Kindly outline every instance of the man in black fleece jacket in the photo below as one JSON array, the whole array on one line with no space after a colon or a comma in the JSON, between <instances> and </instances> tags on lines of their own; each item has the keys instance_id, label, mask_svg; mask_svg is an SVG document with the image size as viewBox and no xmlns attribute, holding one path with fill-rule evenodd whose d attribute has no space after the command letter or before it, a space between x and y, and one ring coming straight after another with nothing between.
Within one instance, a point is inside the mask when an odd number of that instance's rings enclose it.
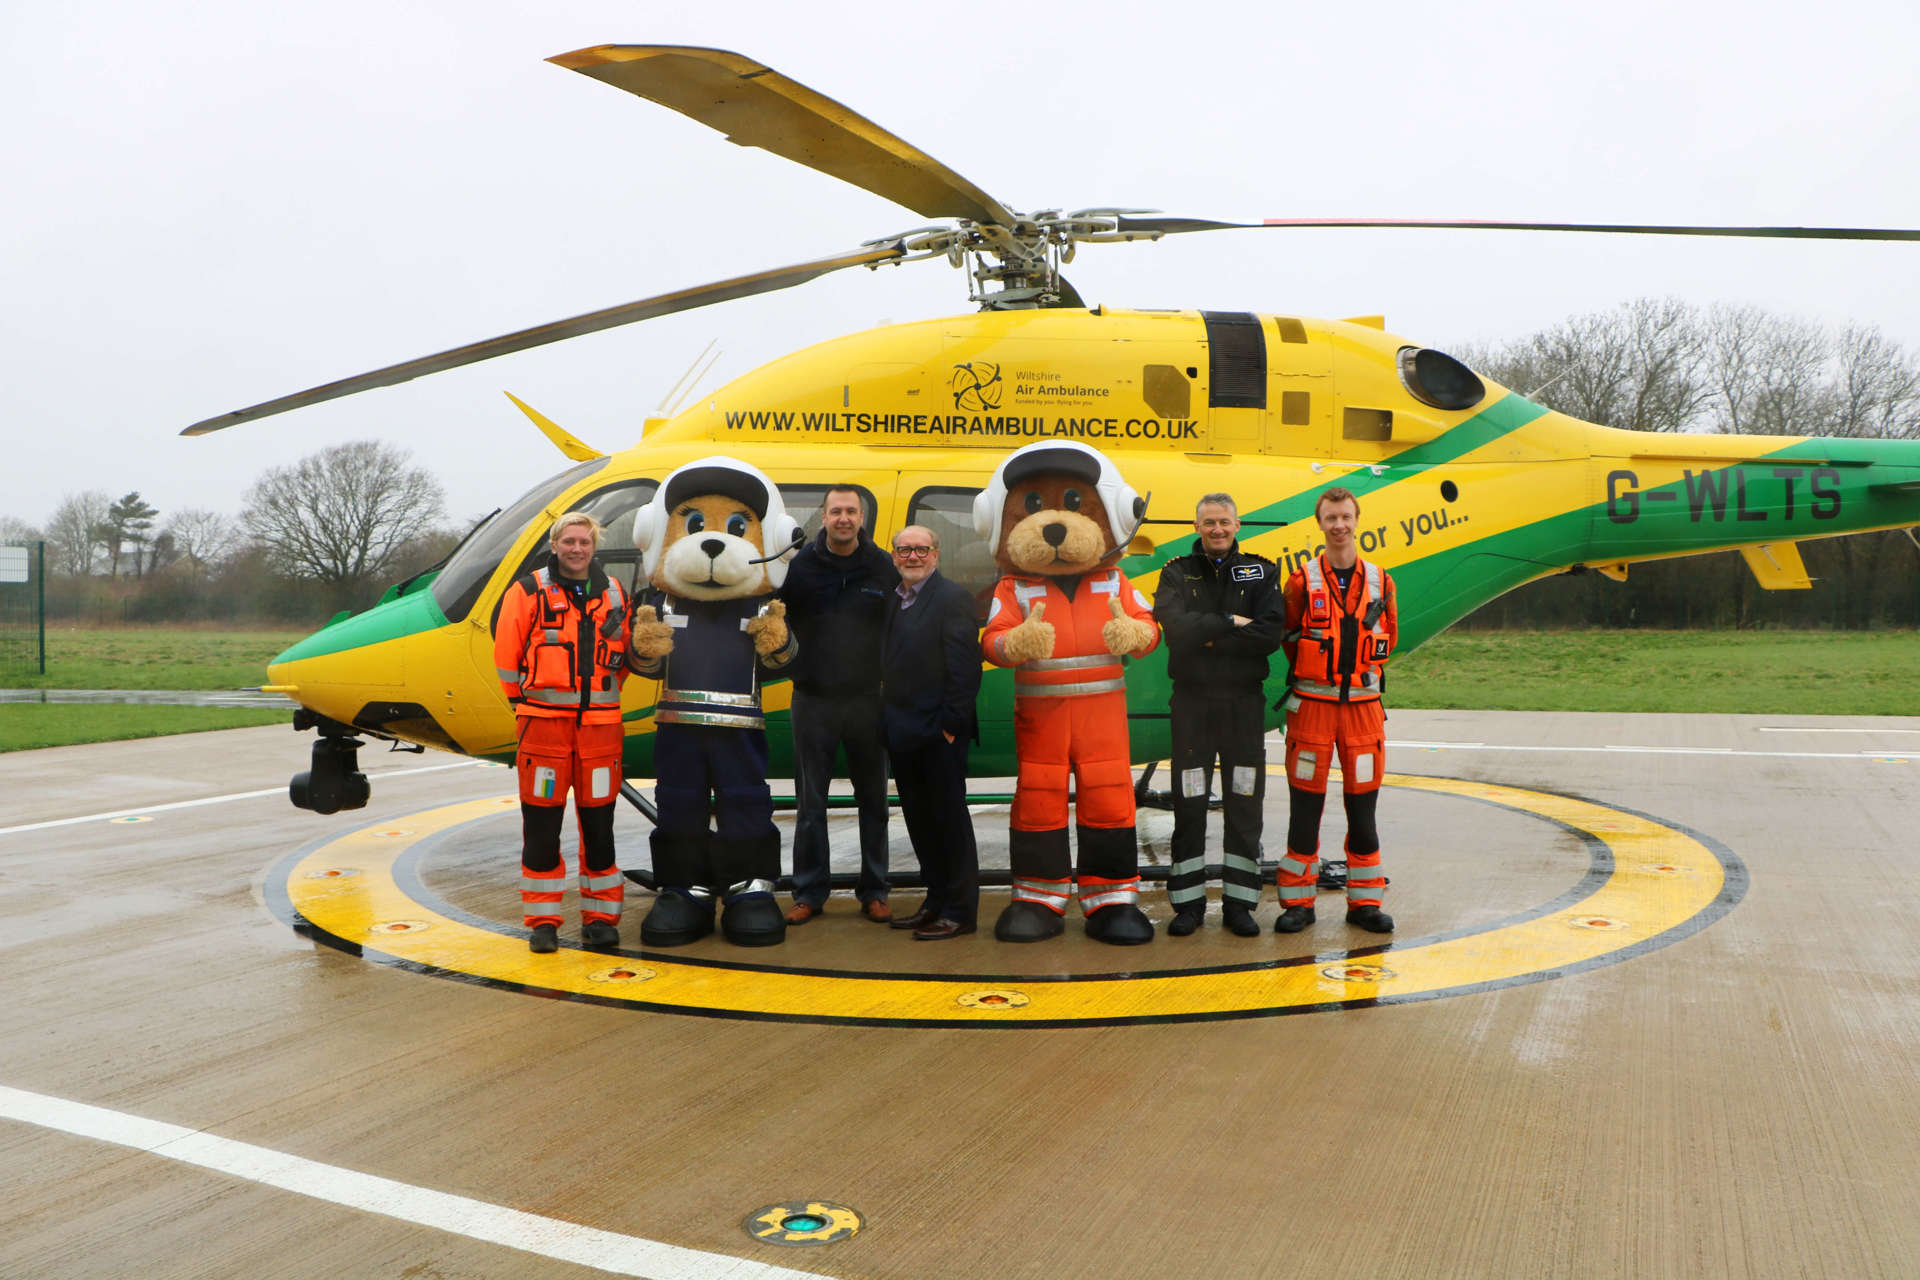
<instances>
[{"instance_id":1,"label":"man in black fleece jacket","mask_svg":"<svg viewBox=\"0 0 1920 1280\"><path fill-rule=\"evenodd\" d=\"M823 911L830 889L830 849L827 831L827 798L837 749L844 749L859 814L861 865L856 891L863 916L888 922L887 775L880 697L881 650L887 613L900 578L889 554L876 546L865 528L865 510L858 490L836 486L826 493L820 533L794 557L781 590L789 625L800 640L800 653L791 670L793 689L791 719L797 810L793 852L793 906L785 916L790 924L801 925Z\"/></svg>"}]
</instances>

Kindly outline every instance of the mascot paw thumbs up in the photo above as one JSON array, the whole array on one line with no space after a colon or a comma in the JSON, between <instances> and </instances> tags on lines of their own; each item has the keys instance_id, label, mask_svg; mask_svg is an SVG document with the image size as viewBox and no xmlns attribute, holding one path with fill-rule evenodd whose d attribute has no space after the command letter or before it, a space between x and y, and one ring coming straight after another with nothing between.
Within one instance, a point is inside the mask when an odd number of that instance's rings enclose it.
<instances>
[{"instance_id":1,"label":"mascot paw thumbs up","mask_svg":"<svg viewBox=\"0 0 1920 1280\"><path fill-rule=\"evenodd\" d=\"M667 623L659 619L653 605L642 605L635 610L633 620L633 653L640 659L659 659L668 656L673 651L673 628Z\"/></svg>"},{"instance_id":2,"label":"mascot paw thumbs up","mask_svg":"<svg viewBox=\"0 0 1920 1280\"><path fill-rule=\"evenodd\" d=\"M1034 660L1051 658L1055 644L1055 631L1052 625L1043 621L1046 605L1043 600L1034 604L1028 617L1006 633L1002 651L1009 663L1015 665Z\"/></svg>"},{"instance_id":3,"label":"mascot paw thumbs up","mask_svg":"<svg viewBox=\"0 0 1920 1280\"><path fill-rule=\"evenodd\" d=\"M1140 621L1128 616L1118 598L1109 598L1108 602L1111 618L1102 627L1102 640L1109 654L1116 656L1143 654L1153 647L1158 638L1158 629L1153 623Z\"/></svg>"}]
</instances>

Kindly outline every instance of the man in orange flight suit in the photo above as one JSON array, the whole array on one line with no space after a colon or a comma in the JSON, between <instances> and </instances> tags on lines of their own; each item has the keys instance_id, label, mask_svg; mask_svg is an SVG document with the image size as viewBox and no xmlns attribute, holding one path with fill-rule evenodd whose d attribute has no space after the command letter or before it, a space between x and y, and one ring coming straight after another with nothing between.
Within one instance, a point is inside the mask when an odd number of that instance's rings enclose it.
<instances>
[{"instance_id":1,"label":"man in orange flight suit","mask_svg":"<svg viewBox=\"0 0 1920 1280\"><path fill-rule=\"evenodd\" d=\"M1284 589L1286 622L1282 648L1290 663L1286 748L1290 814L1286 856L1278 863L1277 885L1283 909L1274 926L1278 932L1295 933L1314 923L1320 829L1332 757L1339 752L1347 823L1347 923L1375 933L1392 933L1393 918L1382 910L1385 881L1374 814L1384 765L1384 709L1381 697L1384 664L1397 643L1397 607L1393 580L1381 567L1359 558L1355 538L1360 505L1350 490L1334 486L1318 497L1315 514L1325 542L1323 553L1294 570Z\"/></svg>"},{"instance_id":2,"label":"man in orange flight suit","mask_svg":"<svg viewBox=\"0 0 1920 1280\"><path fill-rule=\"evenodd\" d=\"M595 556L601 526L586 512L569 512L553 525L548 562L511 583L503 598L495 630L496 673L516 713L519 747L517 758L523 828L521 899L533 953L555 952L566 869L559 846L568 789L573 791L579 834L579 880L583 945L594 948L618 946L625 879L615 864L612 807L621 787L623 742L620 697L631 633L631 609L619 582L609 577Z\"/></svg>"}]
</instances>

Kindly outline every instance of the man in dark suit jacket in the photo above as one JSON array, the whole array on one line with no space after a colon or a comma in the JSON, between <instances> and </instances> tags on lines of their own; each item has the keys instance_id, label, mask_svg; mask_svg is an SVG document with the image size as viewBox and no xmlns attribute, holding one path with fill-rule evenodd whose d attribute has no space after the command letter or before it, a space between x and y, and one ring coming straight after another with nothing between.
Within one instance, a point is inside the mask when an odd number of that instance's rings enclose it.
<instances>
[{"instance_id":1,"label":"man in dark suit jacket","mask_svg":"<svg viewBox=\"0 0 1920 1280\"><path fill-rule=\"evenodd\" d=\"M941 940L975 932L979 889L978 855L966 793L969 748L975 736L975 702L982 678L973 598L962 586L939 575L938 536L918 525L903 528L892 541L893 562L901 577L883 649L882 690L884 728L903 815L927 890L920 910L891 920L892 928L912 928L915 940Z\"/></svg>"}]
</instances>

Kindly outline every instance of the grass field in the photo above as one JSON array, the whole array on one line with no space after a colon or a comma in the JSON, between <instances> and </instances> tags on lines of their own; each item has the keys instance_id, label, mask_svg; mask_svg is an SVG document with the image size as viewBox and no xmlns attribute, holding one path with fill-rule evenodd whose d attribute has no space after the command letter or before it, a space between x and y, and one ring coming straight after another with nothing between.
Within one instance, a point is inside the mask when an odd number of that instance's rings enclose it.
<instances>
[{"instance_id":1,"label":"grass field","mask_svg":"<svg viewBox=\"0 0 1920 1280\"><path fill-rule=\"evenodd\" d=\"M227 690L263 684L268 660L307 634L303 631L223 631L181 628L92 629L48 626L48 670L44 676L8 677L8 687L51 689L110 689ZM290 710L50 704L0 705L0 752L291 722Z\"/></svg>"},{"instance_id":2,"label":"grass field","mask_svg":"<svg viewBox=\"0 0 1920 1280\"><path fill-rule=\"evenodd\" d=\"M177 628L100 629L49 626L47 633L47 673L42 676L8 677L8 687L55 689L138 689L217 690L258 686L266 680L266 662L307 634L303 631L225 631Z\"/></svg>"},{"instance_id":3,"label":"grass field","mask_svg":"<svg viewBox=\"0 0 1920 1280\"><path fill-rule=\"evenodd\" d=\"M1390 706L1418 708L1847 715L1920 715L1920 633L1746 632L1571 631L1446 633L1389 666L1387 695Z\"/></svg>"},{"instance_id":4,"label":"grass field","mask_svg":"<svg viewBox=\"0 0 1920 1280\"><path fill-rule=\"evenodd\" d=\"M1577 711L1886 715L1920 716L1920 633L1570 631L1445 633L1390 666L1388 700L1395 707ZM49 672L21 687L119 689L228 689L261 684L267 661L304 634L292 631L225 632L181 629L48 630ZM289 713L269 710L47 705L0 706L0 751L285 722Z\"/></svg>"},{"instance_id":5,"label":"grass field","mask_svg":"<svg viewBox=\"0 0 1920 1280\"><path fill-rule=\"evenodd\" d=\"M141 738L280 723L291 724L291 711L195 707L38 704L0 705L0 752Z\"/></svg>"}]
</instances>

